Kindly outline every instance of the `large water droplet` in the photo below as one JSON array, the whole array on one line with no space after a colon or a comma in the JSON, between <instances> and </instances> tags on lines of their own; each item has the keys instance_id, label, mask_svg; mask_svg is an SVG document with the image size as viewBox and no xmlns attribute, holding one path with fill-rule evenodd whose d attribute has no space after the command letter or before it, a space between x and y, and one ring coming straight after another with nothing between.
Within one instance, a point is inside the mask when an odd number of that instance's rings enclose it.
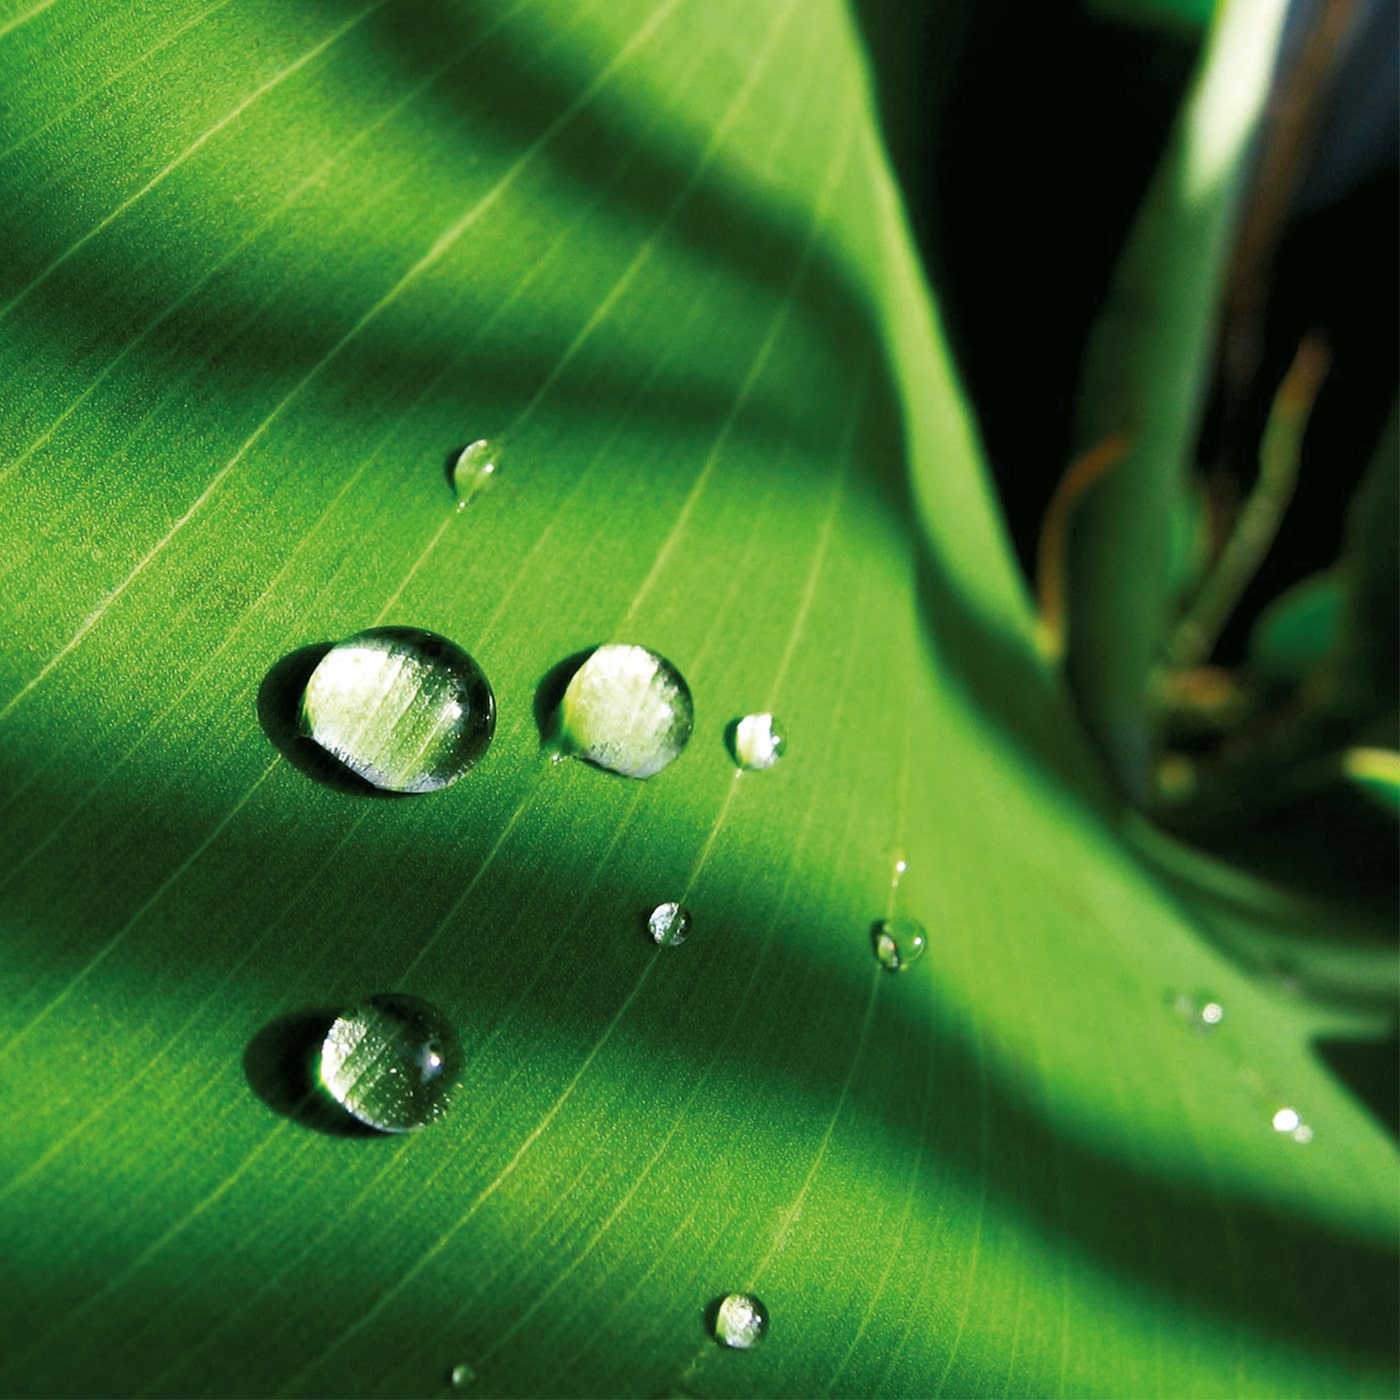
<instances>
[{"instance_id":1,"label":"large water droplet","mask_svg":"<svg viewBox=\"0 0 1400 1400\"><path fill-rule=\"evenodd\" d=\"M927 945L927 933L920 921L907 917L897 917L882 921L874 926L873 939L876 956L882 965L890 971L902 971L923 955Z\"/></svg>"},{"instance_id":2,"label":"large water droplet","mask_svg":"<svg viewBox=\"0 0 1400 1400\"><path fill-rule=\"evenodd\" d=\"M715 1339L728 1348L750 1349L758 1345L766 1335L768 1327L768 1312L761 1300L750 1294L737 1293L728 1295L719 1303L714 1326Z\"/></svg>"},{"instance_id":3,"label":"large water droplet","mask_svg":"<svg viewBox=\"0 0 1400 1400\"><path fill-rule=\"evenodd\" d=\"M494 444L487 440L483 439L472 443L462 450L453 464L451 474L453 488L458 498L458 510L465 508L477 494L486 489L493 483L497 469L498 452Z\"/></svg>"},{"instance_id":4,"label":"large water droplet","mask_svg":"<svg viewBox=\"0 0 1400 1400\"><path fill-rule=\"evenodd\" d=\"M691 915L686 907L676 902L667 902L657 906L649 916L648 927L655 942L662 947L677 946L684 942L691 928Z\"/></svg>"},{"instance_id":5,"label":"large water droplet","mask_svg":"<svg viewBox=\"0 0 1400 1400\"><path fill-rule=\"evenodd\" d=\"M301 727L310 738L367 782L390 791L420 793L443 787L461 778L485 753L495 729L495 702L491 686L475 661L457 645L434 633L406 627L381 627L354 635L329 650L309 677L301 702Z\"/></svg>"},{"instance_id":6,"label":"large water droplet","mask_svg":"<svg viewBox=\"0 0 1400 1400\"><path fill-rule=\"evenodd\" d=\"M735 723L732 744L733 757L741 768L751 770L765 770L775 766L786 750L786 739L781 723L770 713L747 715Z\"/></svg>"},{"instance_id":7,"label":"large water droplet","mask_svg":"<svg viewBox=\"0 0 1400 1400\"><path fill-rule=\"evenodd\" d=\"M441 1011L426 1001L406 994L378 994L336 1019L325 1036L321 1051L321 1083L354 1118L386 1133L415 1131L445 1114L465 1063L460 1037Z\"/></svg>"},{"instance_id":8,"label":"large water droplet","mask_svg":"<svg viewBox=\"0 0 1400 1400\"><path fill-rule=\"evenodd\" d=\"M638 645L611 644L598 647L574 674L563 695L558 714L558 738L563 751L573 753L602 768L639 780L654 776L670 764L684 749L693 728L693 703L686 682L670 661Z\"/></svg>"}]
</instances>

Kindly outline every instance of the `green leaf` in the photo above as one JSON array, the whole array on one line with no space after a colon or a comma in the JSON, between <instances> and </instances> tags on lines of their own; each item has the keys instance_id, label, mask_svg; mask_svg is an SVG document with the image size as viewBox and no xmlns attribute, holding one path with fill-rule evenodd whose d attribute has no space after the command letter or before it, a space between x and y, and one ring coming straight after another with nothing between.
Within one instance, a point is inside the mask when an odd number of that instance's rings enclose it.
<instances>
[{"instance_id":1,"label":"green leaf","mask_svg":"<svg viewBox=\"0 0 1400 1400\"><path fill-rule=\"evenodd\" d=\"M1231 0L1220 8L1197 77L1116 272L1109 304L1096 327L1084 370L1079 433L1085 449L1114 434L1128 434L1133 449L1084 500L1070 540L1068 668L1088 724L1128 793L1141 802L1150 790L1151 739L1147 709L1150 678L1159 660L1173 596L1171 522L1181 509L1213 347L1215 312L1253 134L1265 102L1285 6L1279 0Z\"/></svg>"},{"instance_id":2,"label":"green leaf","mask_svg":"<svg viewBox=\"0 0 1400 1400\"><path fill-rule=\"evenodd\" d=\"M861 49L836 3L279 4L46 2L0 17L3 80L0 481L3 1008L0 1078L12 1110L0 1146L5 1394L437 1394L457 1383L485 1394L1385 1394L1394 1390L1395 1144L1310 1051L1311 1036L1371 1033L1365 1016L1279 995L1204 943L1189 912L1120 841L1062 690L1035 656L1032 621L876 133ZM430 629L465 647L491 680L499 717L492 746L463 780L432 794L379 798L342 780L295 740L298 686L327 644L381 624ZM329 1017L388 991L430 1001L461 1030L464 1081L443 1121L398 1137L356 1135L306 1090ZM695 699L695 733L674 765L639 783L540 750L560 665L605 641L643 644L675 662ZM743 713L780 712L788 750L772 771L735 774L723 733ZM761 1350L722 1351L706 1331L707 1310L730 1291L757 1293L772 1319ZM924 922L930 949L900 975L879 966L871 927L895 915ZM495 486L458 511L450 468L479 439L498 449ZM1173 992L1207 986L1227 1011L1217 1033L1198 1035L1173 1011ZM694 920L683 946L656 947L645 918L660 900L685 900ZM1315 1133L1305 1145L1269 1126L1289 1106Z\"/></svg>"}]
</instances>

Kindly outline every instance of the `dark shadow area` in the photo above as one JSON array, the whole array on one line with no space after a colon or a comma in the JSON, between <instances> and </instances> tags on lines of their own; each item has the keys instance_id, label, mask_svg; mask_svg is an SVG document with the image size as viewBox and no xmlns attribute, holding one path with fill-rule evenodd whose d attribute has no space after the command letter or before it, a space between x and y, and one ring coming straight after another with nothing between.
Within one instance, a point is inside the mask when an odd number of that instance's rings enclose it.
<instances>
[{"instance_id":1,"label":"dark shadow area","mask_svg":"<svg viewBox=\"0 0 1400 1400\"><path fill-rule=\"evenodd\" d=\"M242 1057L246 1080L257 1097L277 1114L311 1130L331 1136L355 1138L390 1137L355 1118L329 1096L319 1081L320 1050L327 1034L339 1014L338 1010L317 1008L281 1016L262 1028L250 1041Z\"/></svg>"},{"instance_id":2,"label":"dark shadow area","mask_svg":"<svg viewBox=\"0 0 1400 1400\"><path fill-rule=\"evenodd\" d=\"M1400 1140L1400 1032L1393 1032L1387 1037L1374 1040L1335 1038L1320 1038L1314 1042L1315 1052L1332 1073L1392 1136Z\"/></svg>"},{"instance_id":3,"label":"dark shadow area","mask_svg":"<svg viewBox=\"0 0 1400 1400\"><path fill-rule=\"evenodd\" d=\"M292 766L324 786L352 796L382 799L397 799L411 795L379 788L362 778L302 732L300 725L301 699L311 675L335 643L319 643L300 648L286 655L270 669L259 687L257 698L258 723L268 739Z\"/></svg>"},{"instance_id":4,"label":"dark shadow area","mask_svg":"<svg viewBox=\"0 0 1400 1400\"><path fill-rule=\"evenodd\" d=\"M533 703L533 715L540 737L542 749L549 750L555 748L558 740L559 708L566 690L573 677L597 649L596 645L574 653L555 664L542 678L537 686Z\"/></svg>"},{"instance_id":5,"label":"dark shadow area","mask_svg":"<svg viewBox=\"0 0 1400 1400\"><path fill-rule=\"evenodd\" d=\"M1173 35L1104 18L1076 0L1029 5L1003 0L963 7L923 0L907 7L861 0L854 4L876 72L885 132L963 383L974 407L1014 544L1026 577L1031 578L1044 509L1073 452L1075 398L1084 348L1104 302L1116 263L1166 140L1195 61L1197 46L1188 31Z\"/></svg>"}]
</instances>

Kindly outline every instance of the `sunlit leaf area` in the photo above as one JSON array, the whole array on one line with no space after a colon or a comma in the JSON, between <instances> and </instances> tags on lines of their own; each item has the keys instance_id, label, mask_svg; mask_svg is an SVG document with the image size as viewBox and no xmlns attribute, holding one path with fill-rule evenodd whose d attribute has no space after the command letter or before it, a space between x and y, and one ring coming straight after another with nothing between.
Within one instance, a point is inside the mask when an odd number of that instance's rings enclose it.
<instances>
[{"instance_id":1,"label":"sunlit leaf area","mask_svg":"<svg viewBox=\"0 0 1400 1400\"><path fill-rule=\"evenodd\" d=\"M743 0L0 0L0 1086L0 1393L12 1396L1392 1396L1397 1389L1397 1151L1384 1074L1395 1058L1395 737L1393 345L1381 401L1346 420L1345 499L1305 586L1252 595L1349 364L1350 341L1292 339L1248 393L1215 366L1227 297L1254 228L1279 92L1301 41L1277 0L1047 6ZM1252 463L1234 494L1220 486L1222 442ZM1050 311L1082 273L1072 326Z\"/></svg>"}]
</instances>

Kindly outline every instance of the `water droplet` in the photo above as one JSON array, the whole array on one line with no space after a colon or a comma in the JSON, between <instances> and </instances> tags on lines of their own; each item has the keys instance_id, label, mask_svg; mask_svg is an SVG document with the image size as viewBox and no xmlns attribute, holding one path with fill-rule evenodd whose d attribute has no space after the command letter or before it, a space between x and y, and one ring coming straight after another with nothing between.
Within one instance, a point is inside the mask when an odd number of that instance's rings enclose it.
<instances>
[{"instance_id":1,"label":"water droplet","mask_svg":"<svg viewBox=\"0 0 1400 1400\"><path fill-rule=\"evenodd\" d=\"M648 927L655 942L662 947L677 946L684 942L691 928L691 915L687 908L677 902L668 902L657 906L651 913L648 920Z\"/></svg>"},{"instance_id":2,"label":"water droplet","mask_svg":"<svg viewBox=\"0 0 1400 1400\"><path fill-rule=\"evenodd\" d=\"M781 723L770 713L748 715L737 721L734 727L732 745L733 758L742 769L763 770L774 767L785 752L786 740Z\"/></svg>"},{"instance_id":3,"label":"water droplet","mask_svg":"<svg viewBox=\"0 0 1400 1400\"><path fill-rule=\"evenodd\" d=\"M359 633L331 648L309 676L301 703L302 732L371 785L391 791L421 793L441 788L459 779L484 755L495 729L495 702L491 686L475 661L457 645L434 633L406 627L381 627Z\"/></svg>"},{"instance_id":4,"label":"water droplet","mask_svg":"<svg viewBox=\"0 0 1400 1400\"><path fill-rule=\"evenodd\" d=\"M1182 992L1172 996L1171 1005L1175 1013L1193 1029L1199 1032L1209 1032L1221 1025L1225 1017L1224 1008L1218 1000L1207 994L1194 995Z\"/></svg>"},{"instance_id":5,"label":"water droplet","mask_svg":"<svg viewBox=\"0 0 1400 1400\"><path fill-rule=\"evenodd\" d=\"M498 452L494 444L487 440L483 439L472 443L462 450L453 464L451 474L452 484L458 499L458 510L465 508L477 494L490 486L494 480L497 469Z\"/></svg>"},{"instance_id":6,"label":"water droplet","mask_svg":"<svg viewBox=\"0 0 1400 1400\"><path fill-rule=\"evenodd\" d=\"M693 704L686 682L670 661L638 645L611 644L598 647L574 674L563 695L558 714L558 737L563 750L577 755L598 766L631 778L646 779L662 771L683 751L693 729Z\"/></svg>"},{"instance_id":7,"label":"water droplet","mask_svg":"<svg viewBox=\"0 0 1400 1400\"><path fill-rule=\"evenodd\" d=\"M1279 1109L1273 1116L1272 1125L1277 1132L1284 1133L1294 1133L1301 1125L1301 1117L1295 1109L1288 1107Z\"/></svg>"},{"instance_id":8,"label":"water droplet","mask_svg":"<svg viewBox=\"0 0 1400 1400\"><path fill-rule=\"evenodd\" d=\"M462 1045L455 1028L434 1005L413 996L391 993L376 995L335 1020L326 1035L321 1050L321 1083L354 1118L386 1133L415 1131L445 1114L465 1063Z\"/></svg>"},{"instance_id":9,"label":"water droplet","mask_svg":"<svg viewBox=\"0 0 1400 1400\"><path fill-rule=\"evenodd\" d=\"M884 920L875 925L873 937L876 956L882 965L890 971L902 971L924 954L927 943L927 932L919 921L905 916Z\"/></svg>"},{"instance_id":10,"label":"water droplet","mask_svg":"<svg viewBox=\"0 0 1400 1400\"><path fill-rule=\"evenodd\" d=\"M750 1294L730 1294L721 1300L716 1315L714 1327L715 1338L724 1346L735 1349L750 1349L758 1345L765 1337L768 1327L768 1312L761 1300Z\"/></svg>"},{"instance_id":11,"label":"water droplet","mask_svg":"<svg viewBox=\"0 0 1400 1400\"><path fill-rule=\"evenodd\" d=\"M472 1384L476 1379L476 1374L470 1365L464 1362L460 1362L451 1369L450 1376L450 1382L454 1388L462 1389Z\"/></svg>"}]
</instances>

